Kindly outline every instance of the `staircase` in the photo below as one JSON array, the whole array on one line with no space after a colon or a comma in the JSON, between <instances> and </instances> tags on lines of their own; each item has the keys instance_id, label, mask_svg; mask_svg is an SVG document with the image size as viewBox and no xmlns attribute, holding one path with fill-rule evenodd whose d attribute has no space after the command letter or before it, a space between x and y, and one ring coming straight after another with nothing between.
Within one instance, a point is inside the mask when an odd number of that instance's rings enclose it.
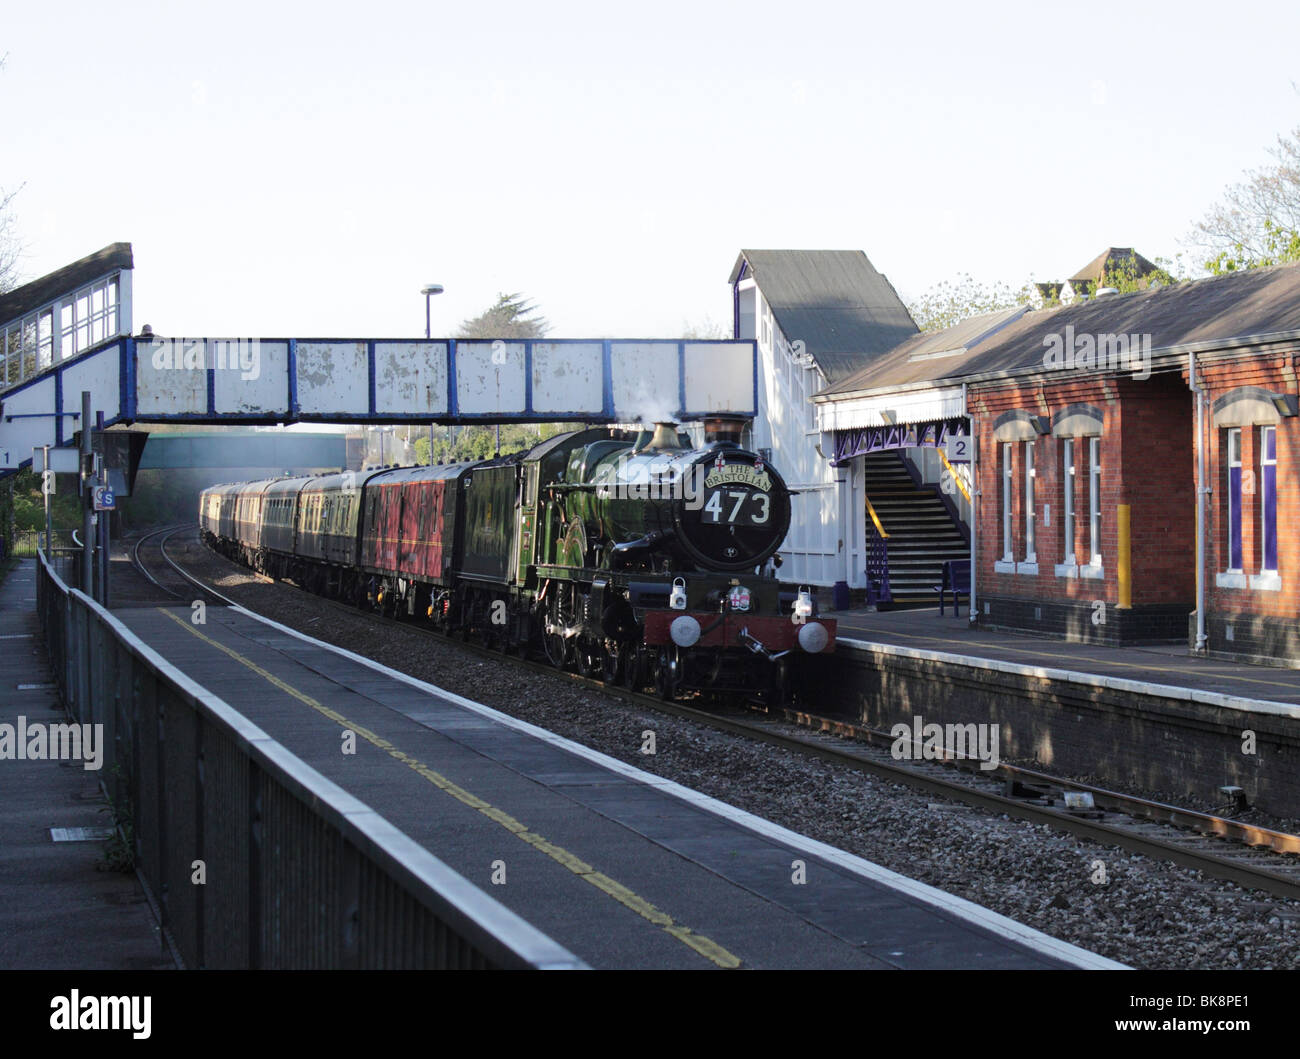
<instances>
[{"instance_id":1,"label":"staircase","mask_svg":"<svg viewBox=\"0 0 1300 1059\"><path fill-rule=\"evenodd\" d=\"M894 606L938 605L938 593L933 590L942 583L942 565L945 560L970 558L969 542L960 525L949 512L936 486L918 486L907 469L900 451L893 450L866 455L864 459L866 493L887 534L889 584ZM874 529L868 514L868 533Z\"/></svg>"}]
</instances>

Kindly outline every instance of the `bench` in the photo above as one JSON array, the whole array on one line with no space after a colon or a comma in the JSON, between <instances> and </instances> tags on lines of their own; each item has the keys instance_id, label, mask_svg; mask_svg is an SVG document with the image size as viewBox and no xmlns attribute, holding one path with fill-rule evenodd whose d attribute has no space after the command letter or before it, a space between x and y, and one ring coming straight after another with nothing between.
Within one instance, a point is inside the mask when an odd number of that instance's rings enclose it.
<instances>
[{"instance_id":1,"label":"bench","mask_svg":"<svg viewBox=\"0 0 1300 1059\"><path fill-rule=\"evenodd\" d=\"M934 586L934 590L940 593L940 612L942 616L945 612L945 594L952 592L954 617L958 616L959 596L964 594L969 601L970 593L970 580L971 564L969 559L944 561L943 566L942 582L940 586Z\"/></svg>"}]
</instances>

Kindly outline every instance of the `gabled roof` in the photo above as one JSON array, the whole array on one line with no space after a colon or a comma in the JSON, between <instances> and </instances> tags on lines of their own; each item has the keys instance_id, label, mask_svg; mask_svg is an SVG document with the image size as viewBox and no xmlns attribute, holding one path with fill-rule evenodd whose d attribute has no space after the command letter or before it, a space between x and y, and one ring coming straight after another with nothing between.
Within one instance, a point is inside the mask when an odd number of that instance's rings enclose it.
<instances>
[{"instance_id":1,"label":"gabled roof","mask_svg":"<svg viewBox=\"0 0 1300 1059\"><path fill-rule=\"evenodd\" d=\"M1153 354L1189 346L1230 348L1243 342L1289 333L1300 334L1300 263L1238 272L1124 295L1107 295L1066 307L1025 312L1002 327L973 338L979 327L970 319L941 332L919 336L896 347L850 377L814 396L819 401L860 393L931 383L957 383L979 376L1022 375L1048 371L1045 358L1051 336L1065 336L1067 326L1073 335L1149 335ZM965 351L950 358L912 356L919 350L937 350L945 346Z\"/></svg>"},{"instance_id":2,"label":"gabled roof","mask_svg":"<svg viewBox=\"0 0 1300 1059\"><path fill-rule=\"evenodd\" d=\"M1092 282L1100 284L1107 270L1113 271L1128 263L1133 263L1137 278L1145 277L1159 270L1157 266L1130 247L1110 247L1069 279L1070 283Z\"/></svg>"},{"instance_id":3,"label":"gabled roof","mask_svg":"<svg viewBox=\"0 0 1300 1059\"><path fill-rule=\"evenodd\" d=\"M11 322L67 293L118 269L133 269L132 244L120 241L0 296L0 324Z\"/></svg>"},{"instance_id":4,"label":"gabled roof","mask_svg":"<svg viewBox=\"0 0 1300 1059\"><path fill-rule=\"evenodd\" d=\"M829 382L836 383L918 331L915 324L887 278L876 270L862 251L742 250L731 272L730 283L752 274L789 342L801 341Z\"/></svg>"}]
</instances>

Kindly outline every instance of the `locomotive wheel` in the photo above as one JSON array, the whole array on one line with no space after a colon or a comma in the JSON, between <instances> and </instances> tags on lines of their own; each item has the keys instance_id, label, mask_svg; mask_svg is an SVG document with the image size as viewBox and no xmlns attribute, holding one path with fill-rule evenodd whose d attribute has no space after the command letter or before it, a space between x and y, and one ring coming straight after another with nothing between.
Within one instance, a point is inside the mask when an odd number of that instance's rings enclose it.
<instances>
[{"instance_id":1,"label":"locomotive wheel","mask_svg":"<svg viewBox=\"0 0 1300 1059\"><path fill-rule=\"evenodd\" d=\"M472 590L466 588L459 609L459 624L456 632L462 642L468 643L471 638L474 595Z\"/></svg>"},{"instance_id":2,"label":"locomotive wheel","mask_svg":"<svg viewBox=\"0 0 1300 1059\"><path fill-rule=\"evenodd\" d=\"M505 640L504 650L507 655L523 657L527 656L529 640L527 615L517 614L511 620Z\"/></svg>"},{"instance_id":3,"label":"locomotive wheel","mask_svg":"<svg viewBox=\"0 0 1300 1059\"><path fill-rule=\"evenodd\" d=\"M558 633L546 632L543 635L543 645L547 658L551 665L560 670L567 670L570 661L569 642Z\"/></svg>"},{"instance_id":4,"label":"locomotive wheel","mask_svg":"<svg viewBox=\"0 0 1300 1059\"><path fill-rule=\"evenodd\" d=\"M671 701L676 697L679 681L677 661L667 649L661 649L655 664L655 690L659 697L666 701Z\"/></svg>"},{"instance_id":5,"label":"locomotive wheel","mask_svg":"<svg viewBox=\"0 0 1300 1059\"><path fill-rule=\"evenodd\" d=\"M786 659L778 659L773 665L765 698L769 707L775 709L782 709L790 705L792 701L792 684L790 667Z\"/></svg>"},{"instance_id":6,"label":"locomotive wheel","mask_svg":"<svg viewBox=\"0 0 1300 1059\"><path fill-rule=\"evenodd\" d=\"M511 643L511 630L509 624L500 624L493 622L490 615L486 633L490 649L503 654L509 654Z\"/></svg>"},{"instance_id":7,"label":"locomotive wheel","mask_svg":"<svg viewBox=\"0 0 1300 1059\"><path fill-rule=\"evenodd\" d=\"M577 660L580 673L590 679L595 679L603 673L603 660L604 652L600 644L585 636L579 638L577 649Z\"/></svg>"},{"instance_id":8,"label":"locomotive wheel","mask_svg":"<svg viewBox=\"0 0 1300 1059\"><path fill-rule=\"evenodd\" d=\"M619 685L622 681L626 664L624 644L614 642L606 645L602 660L601 673L601 679L607 685Z\"/></svg>"},{"instance_id":9,"label":"locomotive wheel","mask_svg":"<svg viewBox=\"0 0 1300 1059\"><path fill-rule=\"evenodd\" d=\"M550 664L561 671L567 669L570 658L570 647L568 639L557 630L562 627L559 617L558 608L552 599L541 632L542 646Z\"/></svg>"},{"instance_id":10,"label":"locomotive wheel","mask_svg":"<svg viewBox=\"0 0 1300 1059\"><path fill-rule=\"evenodd\" d=\"M583 646L576 635L563 635L563 630L572 630L577 623L574 614L572 587L566 585L560 587L551 597L548 605L547 622L556 631L543 633L546 652L552 665L563 670L572 670L576 664L581 665Z\"/></svg>"},{"instance_id":11,"label":"locomotive wheel","mask_svg":"<svg viewBox=\"0 0 1300 1059\"><path fill-rule=\"evenodd\" d=\"M639 645L629 643L620 646L624 659L622 678L623 686L633 691L639 691L644 683L644 672L645 668L644 653Z\"/></svg>"}]
</instances>

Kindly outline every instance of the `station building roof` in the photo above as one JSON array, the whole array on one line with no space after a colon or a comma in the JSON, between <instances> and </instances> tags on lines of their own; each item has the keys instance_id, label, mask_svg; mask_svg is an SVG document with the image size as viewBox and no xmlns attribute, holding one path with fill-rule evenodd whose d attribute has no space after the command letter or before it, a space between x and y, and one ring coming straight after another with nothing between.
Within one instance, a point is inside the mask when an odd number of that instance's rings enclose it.
<instances>
[{"instance_id":1,"label":"station building roof","mask_svg":"<svg viewBox=\"0 0 1300 1059\"><path fill-rule=\"evenodd\" d=\"M1150 289L1131 294L1109 294L1068 306L1041 310L1018 309L971 318L940 332L915 335L814 396L819 403L861 394L928 384L951 384L1001 376L1014 376L1048 371L1045 358L1054 336L1109 335L1149 336L1153 358L1195 349L1229 348L1300 337L1300 267L1299 263L1242 271Z\"/></svg>"},{"instance_id":2,"label":"station building roof","mask_svg":"<svg viewBox=\"0 0 1300 1059\"><path fill-rule=\"evenodd\" d=\"M731 272L730 283L752 275L772 311L783 334L791 342L802 341L829 382L839 382L918 331L915 324L889 280L874 267L862 251L806 250L744 250L740 253Z\"/></svg>"},{"instance_id":3,"label":"station building roof","mask_svg":"<svg viewBox=\"0 0 1300 1059\"><path fill-rule=\"evenodd\" d=\"M73 290L117 270L129 270L133 268L132 244L125 242L111 244L92 254L12 290L0 296L0 323L15 320Z\"/></svg>"}]
</instances>

